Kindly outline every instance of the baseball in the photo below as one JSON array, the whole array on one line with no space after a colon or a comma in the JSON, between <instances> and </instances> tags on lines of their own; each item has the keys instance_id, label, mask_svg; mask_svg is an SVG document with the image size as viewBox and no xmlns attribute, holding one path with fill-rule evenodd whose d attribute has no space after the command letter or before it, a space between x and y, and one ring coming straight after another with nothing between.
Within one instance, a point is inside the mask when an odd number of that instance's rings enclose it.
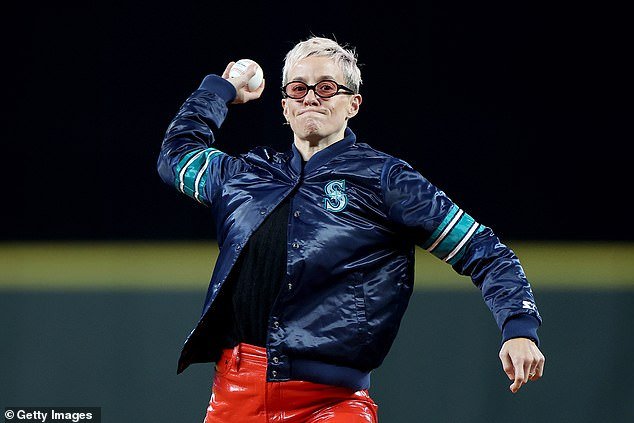
<instances>
[{"instance_id":1,"label":"baseball","mask_svg":"<svg viewBox=\"0 0 634 423\"><path fill-rule=\"evenodd\" d=\"M255 90L262 84L263 78L263 73L262 69L255 61L248 59L240 59L234 64L230 70L229 77L232 78L237 77L245 73L246 69L252 63L256 63L257 67L256 73L248 82L248 87L249 91Z\"/></svg>"}]
</instances>

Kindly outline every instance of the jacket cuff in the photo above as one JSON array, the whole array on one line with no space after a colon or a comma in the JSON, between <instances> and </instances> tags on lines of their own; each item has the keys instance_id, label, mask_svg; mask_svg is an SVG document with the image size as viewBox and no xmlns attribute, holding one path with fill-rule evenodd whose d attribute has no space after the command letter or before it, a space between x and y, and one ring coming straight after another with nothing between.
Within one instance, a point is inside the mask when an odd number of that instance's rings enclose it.
<instances>
[{"instance_id":1,"label":"jacket cuff","mask_svg":"<svg viewBox=\"0 0 634 423\"><path fill-rule=\"evenodd\" d=\"M226 103L232 102L235 98L237 93L234 86L229 82L225 79L219 76L214 74L210 74L205 77L200 86L199 89L208 91L216 94L222 98Z\"/></svg>"},{"instance_id":2,"label":"jacket cuff","mask_svg":"<svg viewBox=\"0 0 634 423\"><path fill-rule=\"evenodd\" d=\"M521 314L513 317L505 322L503 326L502 333L503 343L510 339L517 338L527 338L533 340L539 347L539 339L537 335L537 329L539 326L539 320L533 316L526 314Z\"/></svg>"}]
</instances>

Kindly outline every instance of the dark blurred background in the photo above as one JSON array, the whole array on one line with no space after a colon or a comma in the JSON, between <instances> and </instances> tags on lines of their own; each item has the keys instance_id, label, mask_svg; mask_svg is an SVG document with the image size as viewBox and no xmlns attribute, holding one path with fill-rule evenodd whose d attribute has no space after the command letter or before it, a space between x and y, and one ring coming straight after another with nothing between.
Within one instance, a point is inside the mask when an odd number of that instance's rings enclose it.
<instances>
[{"instance_id":1,"label":"dark blurred background","mask_svg":"<svg viewBox=\"0 0 634 423\"><path fill-rule=\"evenodd\" d=\"M627 143L632 139L623 86L631 76L626 69L626 28L618 11L577 4L540 6L513 2L494 4L440 2L419 4L416 9L381 3L299 3L285 5L216 2L124 5L102 4L25 6L8 15L11 26L7 35L8 81L3 144L10 201L3 209L1 239L208 239L214 236L205 208L185 199L161 182L154 166L165 129L183 101L208 73L221 73L229 61L247 57L258 61L264 69L267 87L260 101L233 107L217 138L217 147L231 154L239 154L264 143L282 151L290 147L292 133L282 123L279 88L284 55L294 44L312 34L331 37L357 48L362 71L364 100L360 114L349 123L361 141L406 160L455 201L506 239L631 240L633 225L608 225L618 216L629 187Z\"/></svg>"}]
</instances>

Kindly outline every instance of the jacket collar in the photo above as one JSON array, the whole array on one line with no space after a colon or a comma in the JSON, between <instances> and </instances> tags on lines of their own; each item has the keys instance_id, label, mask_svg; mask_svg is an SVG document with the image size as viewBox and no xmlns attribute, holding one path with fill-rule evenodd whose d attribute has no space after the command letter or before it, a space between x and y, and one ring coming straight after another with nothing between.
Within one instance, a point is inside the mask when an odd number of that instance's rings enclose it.
<instances>
[{"instance_id":1,"label":"jacket collar","mask_svg":"<svg viewBox=\"0 0 634 423\"><path fill-rule=\"evenodd\" d=\"M356 136L350 128L346 128L344 134L344 138L317 152L305 163L304 173L307 174L325 164L351 146L356 143ZM302 163L303 159L300 153L294 143L292 143L292 156L290 165L294 172L301 175Z\"/></svg>"}]
</instances>

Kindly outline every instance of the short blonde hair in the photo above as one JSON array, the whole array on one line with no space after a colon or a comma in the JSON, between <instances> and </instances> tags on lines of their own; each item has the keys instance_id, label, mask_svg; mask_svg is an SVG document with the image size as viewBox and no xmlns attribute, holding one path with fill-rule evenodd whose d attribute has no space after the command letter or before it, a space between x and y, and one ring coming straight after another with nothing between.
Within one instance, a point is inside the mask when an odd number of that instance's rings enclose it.
<instances>
[{"instance_id":1,"label":"short blonde hair","mask_svg":"<svg viewBox=\"0 0 634 423\"><path fill-rule=\"evenodd\" d=\"M288 84L288 72L297 62L310 56L321 57L329 57L333 59L337 65L341 67L344 77L345 85L356 93L358 93L362 82L360 69L358 68L356 53L354 49L347 46L341 46L335 41L328 38L318 37L312 37L304 41L297 43L287 54L284 60L284 65L282 73L282 85Z\"/></svg>"}]
</instances>

